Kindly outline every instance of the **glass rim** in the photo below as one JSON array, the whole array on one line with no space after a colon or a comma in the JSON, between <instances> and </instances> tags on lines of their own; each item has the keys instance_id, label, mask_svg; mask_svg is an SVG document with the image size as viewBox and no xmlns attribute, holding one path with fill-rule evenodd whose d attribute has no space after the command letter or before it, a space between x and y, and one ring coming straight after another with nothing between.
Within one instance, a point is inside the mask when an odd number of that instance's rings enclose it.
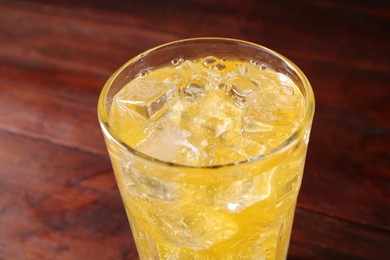
<instances>
[{"instance_id":1,"label":"glass rim","mask_svg":"<svg viewBox=\"0 0 390 260\"><path fill-rule=\"evenodd\" d=\"M107 137L127 152L144 159L152 162L170 167L194 169L214 169L242 165L257 162L278 153L289 146L302 132L306 130L308 126L311 122L314 115L315 103L314 94L311 85L309 81L299 67L287 58L280 54L266 47L248 41L230 38L216 37L200 37L198 38L190 38L173 41L163 44L157 46L147 50L137 55L129 60L113 73L106 82L103 87L99 96L98 105L98 120L102 130L106 137ZM113 82L121 73L121 72L131 64L147 55L166 47L180 43L184 44L185 43L205 41L214 41L222 41L235 43L239 43L261 49L277 57L290 67L298 76L302 83L307 95L305 97L305 115L294 132L280 144L269 151L265 153L245 160L224 164L194 166L161 160L148 155L130 146L123 142L112 133L111 128L108 122L105 107L106 96Z\"/></svg>"}]
</instances>

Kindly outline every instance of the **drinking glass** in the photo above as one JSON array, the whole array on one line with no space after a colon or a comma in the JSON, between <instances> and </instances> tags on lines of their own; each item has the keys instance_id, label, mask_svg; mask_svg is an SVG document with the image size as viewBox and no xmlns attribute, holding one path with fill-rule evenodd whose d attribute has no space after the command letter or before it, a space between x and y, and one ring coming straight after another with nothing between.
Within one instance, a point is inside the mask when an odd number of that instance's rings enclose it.
<instances>
[{"instance_id":1,"label":"drinking glass","mask_svg":"<svg viewBox=\"0 0 390 260\"><path fill-rule=\"evenodd\" d=\"M314 97L309 81L298 67L285 57L263 46L239 40L222 38L195 38L168 43L149 50L131 59L110 77L102 90L98 104L98 116L119 188L140 258L145 259L286 259L296 202L301 183L309 137L314 111ZM194 166L164 161L145 154L131 146L115 134L109 122L110 112L114 96L127 84L142 73L152 69L166 66L176 59L194 60L208 56L222 57L227 59L254 60L264 67L287 77L298 87L303 97L304 115L295 131L279 145L268 152L244 161L207 166ZM134 130L130 125L128 131Z\"/></svg>"}]
</instances>

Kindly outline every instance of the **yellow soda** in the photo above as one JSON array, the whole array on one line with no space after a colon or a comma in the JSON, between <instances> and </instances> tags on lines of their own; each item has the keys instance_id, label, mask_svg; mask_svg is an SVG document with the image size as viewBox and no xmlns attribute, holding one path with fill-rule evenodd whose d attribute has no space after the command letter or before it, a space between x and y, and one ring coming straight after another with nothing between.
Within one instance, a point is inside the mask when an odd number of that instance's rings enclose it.
<instances>
[{"instance_id":1,"label":"yellow soda","mask_svg":"<svg viewBox=\"0 0 390 260\"><path fill-rule=\"evenodd\" d=\"M244 60L211 56L195 60L175 59L169 64L144 71L124 86L113 99L108 118L108 123L115 138L135 152L129 156L111 147L110 154L121 194L141 259L282 259L286 257L296 200L300 186L308 138L308 132L292 137L303 120L305 100L300 90L291 79L254 60ZM277 153L270 156L277 149Z\"/></svg>"}]
</instances>

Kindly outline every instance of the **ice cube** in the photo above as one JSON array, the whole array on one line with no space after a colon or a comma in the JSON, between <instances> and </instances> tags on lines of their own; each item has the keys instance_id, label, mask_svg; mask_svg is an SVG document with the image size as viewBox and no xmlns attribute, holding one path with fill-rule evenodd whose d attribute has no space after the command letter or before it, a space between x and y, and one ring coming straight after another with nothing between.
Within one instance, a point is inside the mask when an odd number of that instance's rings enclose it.
<instances>
[{"instance_id":1,"label":"ice cube","mask_svg":"<svg viewBox=\"0 0 390 260\"><path fill-rule=\"evenodd\" d=\"M265 146L250 139L244 137L240 134L237 133L233 131L227 131L220 137L222 137L222 141L225 146L234 147L241 154L247 159L258 156L264 153L265 149L266 149Z\"/></svg>"},{"instance_id":2,"label":"ice cube","mask_svg":"<svg viewBox=\"0 0 390 260\"><path fill-rule=\"evenodd\" d=\"M259 121L265 124L289 124L300 121L298 120L301 115L297 112L302 110L300 109L302 100L299 96L292 95L288 95L272 93L262 93L258 91L251 94L249 102L248 109L246 113L245 118L252 120Z\"/></svg>"},{"instance_id":3,"label":"ice cube","mask_svg":"<svg viewBox=\"0 0 390 260\"><path fill-rule=\"evenodd\" d=\"M231 72L231 75L235 76L238 75L246 75L248 72L248 66L244 65L240 65L237 69Z\"/></svg>"},{"instance_id":4,"label":"ice cube","mask_svg":"<svg viewBox=\"0 0 390 260\"><path fill-rule=\"evenodd\" d=\"M251 105L249 105L245 115L243 119L243 130L244 132L255 133L269 132L273 130L274 127L270 121L273 121L274 115L269 111L267 111L267 107L263 107L263 106L264 105L259 102L261 104L255 103L251 103Z\"/></svg>"},{"instance_id":5,"label":"ice cube","mask_svg":"<svg viewBox=\"0 0 390 260\"><path fill-rule=\"evenodd\" d=\"M187 107L187 108L182 114L182 126L189 131L202 134L205 139L212 139L217 137L228 130L235 130L240 131L241 127L242 114L243 114L241 109L233 104L230 98L220 90L209 90L208 94L201 99Z\"/></svg>"},{"instance_id":6,"label":"ice cube","mask_svg":"<svg viewBox=\"0 0 390 260\"><path fill-rule=\"evenodd\" d=\"M260 155L263 154L266 149L264 145L251 140L246 138L235 132L230 130L225 132L216 140L210 145L204 149L207 153L208 157L207 160L208 164L225 164L241 162Z\"/></svg>"},{"instance_id":7,"label":"ice cube","mask_svg":"<svg viewBox=\"0 0 390 260\"><path fill-rule=\"evenodd\" d=\"M238 231L238 227L228 215L206 205L189 203L189 204L176 205L178 207L167 207L156 210L156 230L161 230L162 239L173 244L177 247L187 248L197 250L205 250L217 243L227 239L233 235Z\"/></svg>"},{"instance_id":8,"label":"ice cube","mask_svg":"<svg viewBox=\"0 0 390 260\"><path fill-rule=\"evenodd\" d=\"M275 170L274 168L266 172L263 172L253 177L246 178L239 180L235 182L223 184L218 186L214 195L212 204L217 208L224 209L232 213L237 213L259 202L267 199L271 195L272 189L272 181Z\"/></svg>"},{"instance_id":9,"label":"ice cube","mask_svg":"<svg viewBox=\"0 0 390 260\"><path fill-rule=\"evenodd\" d=\"M177 184L173 182L164 181L156 178L147 174L146 170L144 165L134 165L131 161L122 166L123 174L123 179L126 189L131 195L135 196L140 199L148 201L157 199L165 202L168 201L172 201L177 198L179 192L179 188Z\"/></svg>"},{"instance_id":10,"label":"ice cube","mask_svg":"<svg viewBox=\"0 0 390 260\"><path fill-rule=\"evenodd\" d=\"M155 120L165 113L169 107L169 102L177 97L177 91L176 86L169 85L146 78L136 78L127 85L115 96L114 101L122 107L127 109L129 113L136 113L146 119Z\"/></svg>"},{"instance_id":11,"label":"ice cube","mask_svg":"<svg viewBox=\"0 0 390 260\"><path fill-rule=\"evenodd\" d=\"M247 99L251 93L251 92L255 91L259 89L259 85L256 80L240 74L236 74L236 72L230 72L222 79L220 84L219 82L218 88L224 90L226 94L230 96L234 104L241 108L244 108L247 102Z\"/></svg>"},{"instance_id":12,"label":"ice cube","mask_svg":"<svg viewBox=\"0 0 390 260\"><path fill-rule=\"evenodd\" d=\"M192 82L190 83L185 85L182 89L182 95L186 98L192 100L194 100L198 98L203 95L205 91L205 87L200 84L197 82Z\"/></svg>"},{"instance_id":13,"label":"ice cube","mask_svg":"<svg viewBox=\"0 0 390 260\"><path fill-rule=\"evenodd\" d=\"M227 80L224 80L223 82L231 85L232 86L242 95L248 96L252 91L255 91L259 89L259 83L255 80L251 78L242 75L238 75L238 76L231 77Z\"/></svg>"},{"instance_id":14,"label":"ice cube","mask_svg":"<svg viewBox=\"0 0 390 260\"><path fill-rule=\"evenodd\" d=\"M231 75L238 76L242 76L249 77L249 78L255 75L258 75L259 73L259 68L255 66L252 64L241 64L237 69L231 72Z\"/></svg>"},{"instance_id":15,"label":"ice cube","mask_svg":"<svg viewBox=\"0 0 390 260\"><path fill-rule=\"evenodd\" d=\"M170 105L170 109L168 111L164 116L163 120L166 120L176 125L179 121L181 119L181 115L185 108L184 107L182 102L178 99L176 101Z\"/></svg>"},{"instance_id":16,"label":"ice cube","mask_svg":"<svg viewBox=\"0 0 390 260\"><path fill-rule=\"evenodd\" d=\"M145 118L134 112L129 110L125 105L119 103L114 101L111 107L109 118L108 117L110 127L111 127L115 136L120 140L130 146L133 146L145 139L150 134L150 130L147 126ZM128 130L131 129L131 131Z\"/></svg>"},{"instance_id":17,"label":"ice cube","mask_svg":"<svg viewBox=\"0 0 390 260\"><path fill-rule=\"evenodd\" d=\"M186 60L181 64L177 67L177 71L178 75L180 75L182 79L184 79L188 81L194 80L199 82L197 84L207 89L209 88L209 85L213 85L218 78L219 77L219 73L215 70L204 67L192 62L193 61Z\"/></svg>"},{"instance_id":18,"label":"ice cube","mask_svg":"<svg viewBox=\"0 0 390 260\"><path fill-rule=\"evenodd\" d=\"M253 92L248 100L247 109L246 113L243 119L243 136L253 139L266 145L268 149L277 146L287 139L295 130L299 124L302 114L299 112L303 110L300 108L302 99L298 96L291 96L282 94Z\"/></svg>"},{"instance_id":19,"label":"ice cube","mask_svg":"<svg viewBox=\"0 0 390 260\"><path fill-rule=\"evenodd\" d=\"M253 117L249 112L244 118L243 125L243 131L251 133L262 132L269 132L273 130L273 126L269 124L268 124L258 121L257 117Z\"/></svg>"},{"instance_id":20,"label":"ice cube","mask_svg":"<svg viewBox=\"0 0 390 260\"><path fill-rule=\"evenodd\" d=\"M250 93L252 91L251 89L247 89L241 90L234 85L232 85L230 90L229 93L232 99L234 104L235 104L241 108L244 108L246 103L246 98Z\"/></svg>"},{"instance_id":21,"label":"ice cube","mask_svg":"<svg viewBox=\"0 0 390 260\"><path fill-rule=\"evenodd\" d=\"M200 187L189 184L180 187L180 195L174 201L150 200L139 199L132 201L131 205L135 215L142 216L139 220L143 222L143 226L152 234L154 239L169 244L171 248L177 248L197 250L205 250L217 243L227 239L234 235L239 229L229 213L216 209L189 195Z\"/></svg>"},{"instance_id":22,"label":"ice cube","mask_svg":"<svg viewBox=\"0 0 390 260\"><path fill-rule=\"evenodd\" d=\"M238 151L236 147L227 146L221 145L214 145L216 146L206 148L207 156L205 160L207 165L216 165L227 164L231 163L244 161L247 159L243 154Z\"/></svg>"},{"instance_id":23,"label":"ice cube","mask_svg":"<svg viewBox=\"0 0 390 260\"><path fill-rule=\"evenodd\" d=\"M172 82L174 82L179 79L177 72L174 67L168 66L167 67L159 68L157 73L156 74L157 70L149 70L149 72L146 76L147 79L153 80L157 82L163 82L168 84L172 84Z\"/></svg>"},{"instance_id":24,"label":"ice cube","mask_svg":"<svg viewBox=\"0 0 390 260\"><path fill-rule=\"evenodd\" d=\"M164 161L173 162L183 164L193 165L197 164L199 160L200 152L196 146L189 141L192 134L184 130L169 123L161 123L150 135L147 139L143 141L136 146L136 149L148 155Z\"/></svg>"}]
</instances>

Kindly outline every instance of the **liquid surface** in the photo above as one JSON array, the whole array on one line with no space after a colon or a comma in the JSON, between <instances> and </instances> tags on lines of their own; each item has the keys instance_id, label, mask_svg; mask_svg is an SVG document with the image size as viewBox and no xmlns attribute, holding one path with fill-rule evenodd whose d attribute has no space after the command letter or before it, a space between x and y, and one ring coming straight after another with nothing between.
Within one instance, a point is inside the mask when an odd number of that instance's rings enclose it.
<instances>
[{"instance_id":1,"label":"liquid surface","mask_svg":"<svg viewBox=\"0 0 390 260\"><path fill-rule=\"evenodd\" d=\"M263 154L278 146L290 136L296 129L303 117L303 97L299 90L290 79L269 69L255 61L226 60L210 56L196 61L178 59L172 60L172 65L142 73L123 88L114 98L109 119L109 124L118 138L128 145L150 156L161 160L184 165L198 166L227 164L246 160Z\"/></svg>"}]
</instances>

